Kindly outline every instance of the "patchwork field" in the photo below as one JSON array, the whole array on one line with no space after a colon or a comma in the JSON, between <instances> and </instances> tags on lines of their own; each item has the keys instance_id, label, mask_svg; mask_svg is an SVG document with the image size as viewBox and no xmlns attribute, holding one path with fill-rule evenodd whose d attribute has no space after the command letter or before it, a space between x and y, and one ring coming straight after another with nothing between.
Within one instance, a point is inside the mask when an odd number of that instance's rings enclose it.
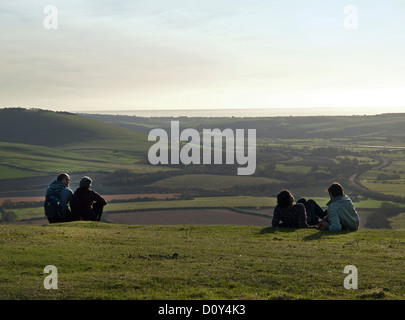
<instances>
[{"instance_id":1,"label":"patchwork field","mask_svg":"<svg viewBox=\"0 0 405 320\"><path fill-rule=\"evenodd\" d=\"M244 185L256 185L276 183L281 183L281 180L274 179L270 178L260 177L243 176L231 175L218 175L206 174L202 175L194 174L185 174L187 175L177 176L160 180L152 184L152 186L163 188L172 188L176 187L180 185L184 188L197 188L195 187L206 189L206 188L213 189L217 189L221 190L235 186L243 184Z\"/></svg>"}]
</instances>

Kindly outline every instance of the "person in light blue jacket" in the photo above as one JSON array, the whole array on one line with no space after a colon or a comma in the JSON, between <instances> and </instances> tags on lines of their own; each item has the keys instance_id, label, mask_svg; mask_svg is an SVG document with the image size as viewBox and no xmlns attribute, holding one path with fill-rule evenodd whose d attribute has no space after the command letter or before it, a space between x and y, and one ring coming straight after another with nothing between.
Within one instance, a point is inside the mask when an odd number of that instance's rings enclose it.
<instances>
[{"instance_id":1,"label":"person in light blue jacket","mask_svg":"<svg viewBox=\"0 0 405 320\"><path fill-rule=\"evenodd\" d=\"M338 231L341 230L358 230L359 226L359 217L357 212L350 198L346 194L345 196L343 188L339 183L335 182L328 187L328 191L331 199L327 204L328 208L326 217L319 223L318 228L324 230Z\"/></svg>"}]
</instances>

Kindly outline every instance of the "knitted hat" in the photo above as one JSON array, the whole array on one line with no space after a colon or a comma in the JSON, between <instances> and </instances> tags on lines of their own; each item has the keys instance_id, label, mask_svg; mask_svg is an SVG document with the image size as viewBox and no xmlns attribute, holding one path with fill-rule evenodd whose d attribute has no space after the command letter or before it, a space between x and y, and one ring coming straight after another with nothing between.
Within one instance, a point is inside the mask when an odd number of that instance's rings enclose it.
<instances>
[{"instance_id":1,"label":"knitted hat","mask_svg":"<svg viewBox=\"0 0 405 320\"><path fill-rule=\"evenodd\" d=\"M86 176L85 176L81 179L80 183L80 187L87 188L89 188L91 186L92 180L90 177Z\"/></svg>"}]
</instances>

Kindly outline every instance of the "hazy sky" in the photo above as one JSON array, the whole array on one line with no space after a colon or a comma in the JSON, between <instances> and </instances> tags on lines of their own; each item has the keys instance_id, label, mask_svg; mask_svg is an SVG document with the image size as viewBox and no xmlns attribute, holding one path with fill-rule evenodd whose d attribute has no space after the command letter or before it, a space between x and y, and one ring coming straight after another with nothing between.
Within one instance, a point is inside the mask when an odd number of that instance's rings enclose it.
<instances>
[{"instance_id":1,"label":"hazy sky","mask_svg":"<svg viewBox=\"0 0 405 320\"><path fill-rule=\"evenodd\" d=\"M357 111L377 110L382 112L405 111L405 1L401 0L315 0L134 0L50 1L14 0L0 2L0 107L21 106L73 111L141 109L266 108L348 107ZM44 27L44 21L55 23L43 9L49 4L57 8L57 30L49 30ZM354 19L355 11L343 12L347 5L353 5L357 11L357 29Z\"/></svg>"}]
</instances>

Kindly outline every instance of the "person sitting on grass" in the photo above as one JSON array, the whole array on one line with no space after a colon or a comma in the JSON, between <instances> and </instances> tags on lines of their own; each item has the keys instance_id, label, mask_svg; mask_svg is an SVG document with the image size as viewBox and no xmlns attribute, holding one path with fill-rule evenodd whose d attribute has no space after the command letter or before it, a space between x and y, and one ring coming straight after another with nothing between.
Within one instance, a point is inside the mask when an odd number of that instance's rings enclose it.
<instances>
[{"instance_id":1,"label":"person sitting on grass","mask_svg":"<svg viewBox=\"0 0 405 320\"><path fill-rule=\"evenodd\" d=\"M303 228L308 228L307 215L305 207L302 203L298 203L294 205L294 198L290 191L283 189L277 196L277 204L274 210L272 221L272 226L275 227Z\"/></svg>"},{"instance_id":2,"label":"person sitting on grass","mask_svg":"<svg viewBox=\"0 0 405 320\"><path fill-rule=\"evenodd\" d=\"M327 190L331 200L327 203L328 209L324 213L325 217L316 224L316 227L322 230L329 230L333 231L346 230L350 230L354 231L359 229L359 216L350 198L346 195L345 195L343 187L338 183L334 181ZM312 200L305 201L305 199L300 199L298 202L305 204L307 211L314 219L322 218L322 210L316 202Z\"/></svg>"},{"instance_id":3,"label":"person sitting on grass","mask_svg":"<svg viewBox=\"0 0 405 320\"><path fill-rule=\"evenodd\" d=\"M71 181L70 176L66 173L60 173L57 177L57 179L51 183L48 187L46 191L45 198L45 204L50 201L50 197L54 197L54 201L58 201L58 207L50 207L49 212L47 206L45 209L45 213L49 222L50 223L67 222L71 221L71 211L68 206L71 205L71 201L73 196L73 191L69 187Z\"/></svg>"},{"instance_id":4,"label":"person sitting on grass","mask_svg":"<svg viewBox=\"0 0 405 320\"><path fill-rule=\"evenodd\" d=\"M71 214L72 220L100 221L104 206L108 203L98 193L90 189L92 181L90 177L85 176L81 179L80 183L80 187L76 189L73 195L71 203Z\"/></svg>"}]
</instances>

